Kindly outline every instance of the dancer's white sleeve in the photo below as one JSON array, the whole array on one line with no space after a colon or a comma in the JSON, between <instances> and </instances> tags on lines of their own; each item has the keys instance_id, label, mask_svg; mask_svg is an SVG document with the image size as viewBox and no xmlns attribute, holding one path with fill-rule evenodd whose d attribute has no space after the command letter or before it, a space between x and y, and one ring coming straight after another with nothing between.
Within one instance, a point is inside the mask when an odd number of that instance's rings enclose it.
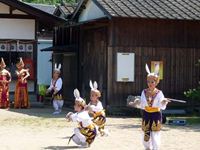
<instances>
[{"instance_id":1,"label":"dancer's white sleeve","mask_svg":"<svg viewBox=\"0 0 200 150\"><path fill-rule=\"evenodd\" d=\"M73 122L75 122L79 121L78 114L77 113L73 113L70 117Z\"/></svg>"},{"instance_id":2,"label":"dancer's white sleeve","mask_svg":"<svg viewBox=\"0 0 200 150\"><path fill-rule=\"evenodd\" d=\"M90 105L89 103L90 108L91 106L92 111L97 112L104 110L103 109L102 103L99 101L96 106L94 105Z\"/></svg>"},{"instance_id":3,"label":"dancer's white sleeve","mask_svg":"<svg viewBox=\"0 0 200 150\"><path fill-rule=\"evenodd\" d=\"M53 80L51 80L51 83L49 89L48 87L48 91L51 91L53 88Z\"/></svg>"},{"instance_id":4,"label":"dancer's white sleeve","mask_svg":"<svg viewBox=\"0 0 200 150\"><path fill-rule=\"evenodd\" d=\"M56 82L56 83L55 87L57 91L60 91L62 87L62 79L60 77Z\"/></svg>"},{"instance_id":5,"label":"dancer's white sleeve","mask_svg":"<svg viewBox=\"0 0 200 150\"><path fill-rule=\"evenodd\" d=\"M165 98L163 93L164 92L160 91L157 96L157 97L159 104L159 108L163 110L167 109L166 108L167 103L163 104L162 102Z\"/></svg>"},{"instance_id":6,"label":"dancer's white sleeve","mask_svg":"<svg viewBox=\"0 0 200 150\"><path fill-rule=\"evenodd\" d=\"M143 89L141 96L140 103L138 104L138 108L143 109L145 108L146 104L146 97Z\"/></svg>"}]
</instances>

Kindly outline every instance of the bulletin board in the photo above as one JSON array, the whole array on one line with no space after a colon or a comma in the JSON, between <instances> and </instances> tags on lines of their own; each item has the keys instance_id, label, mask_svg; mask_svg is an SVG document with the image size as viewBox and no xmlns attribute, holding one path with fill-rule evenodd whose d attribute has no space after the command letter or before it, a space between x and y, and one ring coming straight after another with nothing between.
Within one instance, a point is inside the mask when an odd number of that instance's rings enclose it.
<instances>
[{"instance_id":1,"label":"bulletin board","mask_svg":"<svg viewBox=\"0 0 200 150\"><path fill-rule=\"evenodd\" d=\"M163 61L151 61L151 72L154 72L155 66L158 65L159 67L159 74L158 75L161 81L163 78Z\"/></svg>"},{"instance_id":2,"label":"bulletin board","mask_svg":"<svg viewBox=\"0 0 200 150\"><path fill-rule=\"evenodd\" d=\"M117 82L134 82L135 74L135 53L117 53Z\"/></svg>"}]
</instances>

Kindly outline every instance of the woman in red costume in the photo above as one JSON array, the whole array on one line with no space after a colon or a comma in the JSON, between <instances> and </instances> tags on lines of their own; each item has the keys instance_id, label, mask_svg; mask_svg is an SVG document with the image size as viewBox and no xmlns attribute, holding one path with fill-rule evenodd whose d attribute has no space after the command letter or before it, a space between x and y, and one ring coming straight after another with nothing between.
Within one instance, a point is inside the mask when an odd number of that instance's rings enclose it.
<instances>
[{"instance_id":1,"label":"woman in red costume","mask_svg":"<svg viewBox=\"0 0 200 150\"><path fill-rule=\"evenodd\" d=\"M0 67L0 108L9 108L9 84L11 81L11 76L10 72L9 72L5 69L6 65L3 58L1 58Z\"/></svg>"},{"instance_id":2,"label":"woman in red costume","mask_svg":"<svg viewBox=\"0 0 200 150\"><path fill-rule=\"evenodd\" d=\"M28 93L27 78L30 76L29 71L28 69L24 69L24 63L21 57L19 61L16 65L17 66L17 70L16 73L18 77L18 80L16 84L15 95L14 108L29 108L29 102Z\"/></svg>"}]
</instances>

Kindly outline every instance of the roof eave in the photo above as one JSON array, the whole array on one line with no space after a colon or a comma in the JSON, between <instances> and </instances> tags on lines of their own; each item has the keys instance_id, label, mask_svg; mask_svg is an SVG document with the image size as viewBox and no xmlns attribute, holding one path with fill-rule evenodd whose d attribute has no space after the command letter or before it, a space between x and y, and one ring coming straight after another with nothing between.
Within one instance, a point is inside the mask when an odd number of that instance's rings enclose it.
<instances>
[{"instance_id":1,"label":"roof eave","mask_svg":"<svg viewBox=\"0 0 200 150\"><path fill-rule=\"evenodd\" d=\"M1 2L5 4L9 5L24 12L26 12L26 13L36 17L38 19L44 22L44 20L47 22L49 22L55 25L63 24L67 21L66 20L55 16L41 10L27 4L16 0L17 1L9 0L0 0L0 2ZM26 8L24 9L20 8L22 7Z\"/></svg>"}]
</instances>

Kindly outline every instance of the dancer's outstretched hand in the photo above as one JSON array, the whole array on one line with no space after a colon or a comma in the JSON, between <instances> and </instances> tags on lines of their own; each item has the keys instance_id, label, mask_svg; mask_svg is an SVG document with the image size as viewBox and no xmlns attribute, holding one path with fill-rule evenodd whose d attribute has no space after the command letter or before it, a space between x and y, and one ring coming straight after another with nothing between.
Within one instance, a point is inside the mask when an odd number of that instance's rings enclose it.
<instances>
[{"instance_id":1,"label":"dancer's outstretched hand","mask_svg":"<svg viewBox=\"0 0 200 150\"><path fill-rule=\"evenodd\" d=\"M69 123L71 120L70 116L74 113L73 112L69 112L68 114L67 112L66 119Z\"/></svg>"},{"instance_id":2,"label":"dancer's outstretched hand","mask_svg":"<svg viewBox=\"0 0 200 150\"><path fill-rule=\"evenodd\" d=\"M161 103L162 105L166 105L170 102L172 102L168 99L167 98L163 99Z\"/></svg>"}]
</instances>

